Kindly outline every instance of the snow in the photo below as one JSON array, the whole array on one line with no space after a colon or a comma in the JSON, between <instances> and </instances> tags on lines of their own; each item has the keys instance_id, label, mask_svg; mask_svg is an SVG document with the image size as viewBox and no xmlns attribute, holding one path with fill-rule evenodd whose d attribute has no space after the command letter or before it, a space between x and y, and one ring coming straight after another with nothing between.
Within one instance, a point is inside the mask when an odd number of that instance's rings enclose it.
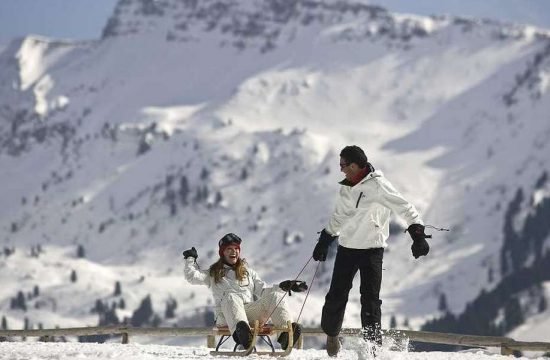
<instances>
[{"instance_id":1,"label":"snow","mask_svg":"<svg viewBox=\"0 0 550 360\"><path fill-rule=\"evenodd\" d=\"M488 264L498 273L504 210L518 188L531 189L543 170L549 170L548 71L543 64L530 72L541 81L534 88L528 83L517 87L515 106L507 106L502 100L547 45L548 36L531 28L481 22L389 15L376 19L347 15L339 19L302 25L295 18L282 25L273 50L263 53L258 48L263 38L252 37L243 50L232 46L232 34L204 30L200 21L183 34L187 41L166 41L166 30L175 16L129 19L136 33L110 37L94 43L74 44L35 37L22 39L0 52L0 184L0 242L17 253L0 259L0 308L11 328L21 328L24 316L45 327L97 324L97 315L89 312L97 298L112 304L114 281L121 281L127 310L116 309L119 317L130 316L143 297L151 293L155 311L161 315L167 299L178 299L177 317L162 324L182 326L211 299L208 289L186 285L181 272L181 250L196 245L203 268L214 261L217 239L230 230L245 239L243 254L268 283L294 277L310 256L318 231L326 225L339 184L338 151L351 143L363 146L372 162L419 209L427 223L452 229L449 233L434 232L430 256L415 260L410 255L410 239L404 234L392 235L385 259L383 290L384 328L392 313L415 328L438 314L437 299L444 292L455 315L482 290L496 285L486 278ZM331 271L331 261L322 265L302 321L317 326ZM43 294L29 304L58 302L57 311L48 306L25 313L8 307L17 290L29 291L38 283ZM358 283L352 291L344 327L360 325ZM524 330L518 336L539 338L550 326L549 311L539 314L536 331ZM177 195L183 176L189 182L189 201L184 206ZM404 31L416 26L427 34L400 41ZM201 185L209 184L206 201L193 201ZM41 244L44 252L37 257L29 256L29 247ZM294 295L290 305L297 314L304 299ZM74 259L77 245L86 247L86 259ZM176 214L170 214L170 195L176 194ZM74 268L80 280L72 284L68 277ZM315 267L305 270L304 279L310 282ZM547 195L547 190L535 193L535 202ZM207 180L200 178L204 168L211 171ZM148 144L149 150L138 154L141 145ZM214 204L217 192L224 200Z\"/></svg>"},{"instance_id":2,"label":"snow","mask_svg":"<svg viewBox=\"0 0 550 360\"><path fill-rule=\"evenodd\" d=\"M233 359L236 357L224 356L213 356L208 353L213 350L205 347L191 347L156 345L145 345L133 343L129 344L100 344L78 343L23 343L5 342L0 344L0 359L12 360L35 359L50 360L79 359L96 360L117 359L121 358L138 360L185 359ZM481 350L455 353L431 352L403 352L383 350L375 359L386 360L499 360L509 359L509 357L488 353ZM324 350L300 350L296 349L285 359L304 360L331 359ZM343 348L338 355L338 360L356 360L371 359L364 349L352 348ZM253 354L246 358L255 359L274 359L270 356L258 356Z\"/></svg>"}]
</instances>

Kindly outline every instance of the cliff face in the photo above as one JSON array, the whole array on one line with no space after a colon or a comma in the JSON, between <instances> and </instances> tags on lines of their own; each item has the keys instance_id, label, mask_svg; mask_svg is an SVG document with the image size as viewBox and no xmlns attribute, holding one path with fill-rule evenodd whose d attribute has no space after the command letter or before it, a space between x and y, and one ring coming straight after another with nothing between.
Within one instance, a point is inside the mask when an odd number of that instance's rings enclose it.
<instances>
[{"instance_id":1,"label":"cliff face","mask_svg":"<svg viewBox=\"0 0 550 360\"><path fill-rule=\"evenodd\" d=\"M329 3L318 1L303 1L299 0L285 1L221 1L217 0L197 1L189 1L167 0L163 1L129 0L119 2L113 15L109 20L103 32L103 38L142 33L154 33L160 38L164 38L168 41L181 42L199 41L204 35L217 37L220 45L235 47L239 49L254 48L263 53L272 50L278 46L283 46L296 37L297 33L309 27L337 25L360 21L362 26L339 35L352 39L385 34L393 39L408 40L413 37L427 35L430 25L426 26L425 21L417 21L410 19L399 21L383 8L350 2L337 2Z\"/></svg>"}]
</instances>

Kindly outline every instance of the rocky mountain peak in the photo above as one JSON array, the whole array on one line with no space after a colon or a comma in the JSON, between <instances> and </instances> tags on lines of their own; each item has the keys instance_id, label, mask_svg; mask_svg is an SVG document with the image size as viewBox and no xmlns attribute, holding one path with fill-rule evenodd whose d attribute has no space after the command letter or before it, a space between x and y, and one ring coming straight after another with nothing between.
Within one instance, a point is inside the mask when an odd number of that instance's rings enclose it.
<instances>
[{"instance_id":1,"label":"rocky mountain peak","mask_svg":"<svg viewBox=\"0 0 550 360\"><path fill-rule=\"evenodd\" d=\"M230 44L237 48L256 47L263 52L273 49L281 39L289 41L293 39L296 33L302 29L317 25L328 26L353 22L353 27L360 32L355 34L363 37L375 34L388 34L391 38L409 39L414 36L425 36L430 29L425 20L419 21L411 18L404 21L396 18L382 7L346 1L328 3L314 0L271 1L259 0L245 2L233 0L207 0L203 1L191 0L121 0L103 31L103 38L131 35L141 33L151 33L164 37L166 41L186 42L197 41L207 33L216 35L222 45ZM354 35L347 32L346 36Z\"/></svg>"}]
</instances>

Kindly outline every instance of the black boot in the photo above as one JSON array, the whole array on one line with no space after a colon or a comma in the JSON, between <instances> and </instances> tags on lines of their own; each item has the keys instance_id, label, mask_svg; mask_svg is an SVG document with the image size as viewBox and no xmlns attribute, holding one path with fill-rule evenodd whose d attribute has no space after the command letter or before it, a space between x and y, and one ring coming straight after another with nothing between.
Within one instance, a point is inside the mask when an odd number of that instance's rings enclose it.
<instances>
[{"instance_id":1,"label":"black boot","mask_svg":"<svg viewBox=\"0 0 550 360\"><path fill-rule=\"evenodd\" d=\"M382 345L381 327L381 305L382 301L378 299L374 300L366 300L362 295L361 301L362 303L361 314L362 332L364 340L371 342L373 345L380 346Z\"/></svg>"},{"instance_id":2,"label":"black boot","mask_svg":"<svg viewBox=\"0 0 550 360\"><path fill-rule=\"evenodd\" d=\"M362 331L364 340L373 343L373 344L378 346L382 346L381 324L377 323L373 323L375 324L370 324L363 328Z\"/></svg>"},{"instance_id":3,"label":"black boot","mask_svg":"<svg viewBox=\"0 0 550 360\"><path fill-rule=\"evenodd\" d=\"M378 351L382 345L381 327L380 323L373 323L375 324L370 324L362 328L362 333L364 340L370 343L370 346L367 348L371 353L373 357L376 357Z\"/></svg>"},{"instance_id":4,"label":"black boot","mask_svg":"<svg viewBox=\"0 0 550 360\"><path fill-rule=\"evenodd\" d=\"M292 323L293 335L293 346L296 346L296 344L302 332L302 326L296 322ZM279 336L277 340L278 341L280 345L282 350L286 350L288 347L288 332L284 332L279 335Z\"/></svg>"},{"instance_id":5,"label":"black boot","mask_svg":"<svg viewBox=\"0 0 550 360\"><path fill-rule=\"evenodd\" d=\"M236 341L239 344L247 348L249 347L252 341L253 334L248 323L244 321L241 321L237 323L235 333L234 331L233 337Z\"/></svg>"},{"instance_id":6,"label":"black boot","mask_svg":"<svg viewBox=\"0 0 550 360\"><path fill-rule=\"evenodd\" d=\"M327 334L326 348L327 352L330 357L336 357L339 351L341 346L340 341L338 336L328 336Z\"/></svg>"}]
</instances>

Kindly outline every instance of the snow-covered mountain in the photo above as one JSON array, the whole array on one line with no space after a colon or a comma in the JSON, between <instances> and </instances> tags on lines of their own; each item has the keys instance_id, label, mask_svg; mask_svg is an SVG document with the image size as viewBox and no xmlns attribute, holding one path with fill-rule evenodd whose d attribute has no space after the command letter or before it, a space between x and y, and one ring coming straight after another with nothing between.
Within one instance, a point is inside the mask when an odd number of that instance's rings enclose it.
<instances>
[{"instance_id":1,"label":"snow-covered mountain","mask_svg":"<svg viewBox=\"0 0 550 360\"><path fill-rule=\"evenodd\" d=\"M481 292L493 292L511 274L543 264L549 242L548 217L544 216L550 197L548 180L550 125L550 33L535 28L492 21L445 17L417 17L393 14L379 7L350 2L238 0L120 0L99 42L71 43L36 37L15 40L0 53L0 165L1 191L0 226L4 252L1 261L0 311L10 328L22 327L25 317L31 325L48 327L98 324L98 301L110 306L118 318L129 317L149 294L159 323L185 326L203 324L211 298L207 289L186 284L181 272L181 251L196 245L203 268L216 260L217 239L231 231L244 238L243 255L270 283L295 277L309 259L318 233L330 216L341 177L338 166L338 151L347 144L362 145L370 159L421 212L428 224L452 229L448 232L435 232L430 255L415 261L410 254L410 241L397 218L385 259L383 290L384 327L394 315L400 328L405 321L414 329L447 311L461 315ZM317 324L330 277L331 261L323 263L301 320L308 325ZM509 294L527 309L532 299L544 300L544 276L533 285L539 291L533 296L532 286ZM358 287L352 292L344 326L360 326ZM533 328L550 326L546 310L542 308L533 319ZM289 298L296 315L300 312L303 296ZM317 264L310 263L301 278L310 282ZM26 311L17 306L18 291L26 298ZM174 317L164 318L174 300L178 303ZM533 225L537 232L527 240L526 233ZM521 337L537 336L526 329ZM494 321L502 321L504 309ZM122 292L114 292L117 281Z\"/></svg>"}]
</instances>

